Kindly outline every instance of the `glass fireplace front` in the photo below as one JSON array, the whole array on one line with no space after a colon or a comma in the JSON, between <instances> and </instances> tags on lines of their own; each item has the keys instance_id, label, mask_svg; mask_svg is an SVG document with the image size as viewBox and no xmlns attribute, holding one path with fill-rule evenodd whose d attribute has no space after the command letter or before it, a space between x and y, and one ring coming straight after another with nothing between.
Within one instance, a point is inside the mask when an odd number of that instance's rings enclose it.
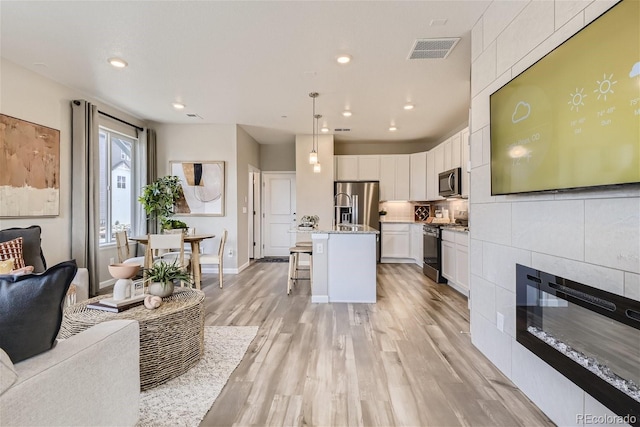
<instances>
[{"instance_id":1,"label":"glass fireplace front","mask_svg":"<svg viewBox=\"0 0 640 427\"><path fill-rule=\"evenodd\" d=\"M631 419L633 425L639 425L640 415L640 302L623 297L557 276L517 264L516 269L516 288L517 310L516 340L522 344L618 415Z\"/></svg>"}]
</instances>

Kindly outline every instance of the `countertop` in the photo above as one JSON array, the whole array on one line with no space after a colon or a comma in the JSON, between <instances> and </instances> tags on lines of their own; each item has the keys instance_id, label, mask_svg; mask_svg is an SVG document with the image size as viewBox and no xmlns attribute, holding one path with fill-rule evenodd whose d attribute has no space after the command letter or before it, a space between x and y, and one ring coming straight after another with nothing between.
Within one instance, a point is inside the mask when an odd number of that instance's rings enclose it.
<instances>
[{"instance_id":1,"label":"countertop","mask_svg":"<svg viewBox=\"0 0 640 427\"><path fill-rule=\"evenodd\" d=\"M464 232L468 233L470 227L452 223L447 224L432 224L435 225L440 225L442 230L449 230L459 232ZM427 221L418 221L406 219L407 220L389 220L379 221L383 224L385 223L394 224L427 224Z\"/></svg>"},{"instance_id":2,"label":"countertop","mask_svg":"<svg viewBox=\"0 0 640 427\"><path fill-rule=\"evenodd\" d=\"M316 233L339 234L378 234L381 232L374 228L367 225L359 225L355 226L351 225L338 225L332 227L329 229L324 229L312 230L311 233L316 234Z\"/></svg>"}]
</instances>

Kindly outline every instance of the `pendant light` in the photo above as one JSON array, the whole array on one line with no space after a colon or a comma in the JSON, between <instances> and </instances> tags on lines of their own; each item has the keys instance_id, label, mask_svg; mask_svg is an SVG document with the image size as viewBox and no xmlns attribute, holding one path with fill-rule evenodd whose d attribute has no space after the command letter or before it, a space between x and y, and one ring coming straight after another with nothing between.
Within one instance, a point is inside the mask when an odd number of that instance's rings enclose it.
<instances>
[{"instance_id":1,"label":"pendant light","mask_svg":"<svg viewBox=\"0 0 640 427\"><path fill-rule=\"evenodd\" d=\"M319 143L318 139L319 135L318 131L319 121L319 119L323 116L319 114L316 115L314 114L315 125L314 130L314 138L316 142L314 144L317 150L319 150ZM320 173L321 171L321 165L318 159L317 158L317 151L316 154L316 162L313 166L313 172L316 173Z\"/></svg>"},{"instance_id":2,"label":"pendant light","mask_svg":"<svg viewBox=\"0 0 640 427\"><path fill-rule=\"evenodd\" d=\"M315 165L318 161L318 157L316 149L316 133L315 131L316 127L315 119L316 121L315 115L316 117L315 110L315 99L319 94L316 92L312 92L308 94L313 100L313 104L312 127L312 150L309 155L309 164Z\"/></svg>"}]
</instances>

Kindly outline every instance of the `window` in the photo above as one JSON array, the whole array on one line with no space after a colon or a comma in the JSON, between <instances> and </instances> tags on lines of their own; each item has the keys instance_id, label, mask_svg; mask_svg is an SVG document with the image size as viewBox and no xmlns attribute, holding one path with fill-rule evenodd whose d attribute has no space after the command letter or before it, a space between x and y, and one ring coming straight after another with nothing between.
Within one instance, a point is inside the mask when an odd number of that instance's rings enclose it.
<instances>
[{"instance_id":1,"label":"window","mask_svg":"<svg viewBox=\"0 0 640 427\"><path fill-rule=\"evenodd\" d=\"M130 184L135 176L134 165L135 153L137 140L113 131L101 127L99 133L100 181L100 231L99 240L100 244L109 244L115 242L115 232L125 230L131 236L134 223L136 196Z\"/></svg>"}]
</instances>

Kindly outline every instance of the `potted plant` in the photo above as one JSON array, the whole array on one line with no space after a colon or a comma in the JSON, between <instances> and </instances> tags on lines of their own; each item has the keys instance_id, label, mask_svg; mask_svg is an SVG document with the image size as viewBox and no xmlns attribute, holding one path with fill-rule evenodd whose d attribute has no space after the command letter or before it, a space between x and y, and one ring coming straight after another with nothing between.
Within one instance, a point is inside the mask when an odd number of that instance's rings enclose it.
<instances>
[{"instance_id":1,"label":"potted plant","mask_svg":"<svg viewBox=\"0 0 640 427\"><path fill-rule=\"evenodd\" d=\"M161 229L166 231L171 230L181 230L181 232L186 233L187 228L188 230L188 225L184 222L180 220L174 219L166 219L166 218L161 220Z\"/></svg>"},{"instance_id":2,"label":"potted plant","mask_svg":"<svg viewBox=\"0 0 640 427\"><path fill-rule=\"evenodd\" d=\"M177 220L169 220L168 218L174 215L174 207L182 195L182 188L179 176L164 176L143 187L142 194L138 200L143 206L149 218L160 222L162 229L188 228L185 222Z\"/></svg>"},{"instance_id":3,"label":"potted plant","mask_svg":"<svg viewBox=\"0 0 640 427\"><path fill-rule=\"evenodd\" d=\"M189 274L182 265L179 264L179 260L177 259L170 263L161 260L153 264L152 267L145 269L145 282L149 282L149 294L165 297L170 295L173 293L175 281L181 281L191 284L191 278Z\"/></svg>"}]
</instances>

